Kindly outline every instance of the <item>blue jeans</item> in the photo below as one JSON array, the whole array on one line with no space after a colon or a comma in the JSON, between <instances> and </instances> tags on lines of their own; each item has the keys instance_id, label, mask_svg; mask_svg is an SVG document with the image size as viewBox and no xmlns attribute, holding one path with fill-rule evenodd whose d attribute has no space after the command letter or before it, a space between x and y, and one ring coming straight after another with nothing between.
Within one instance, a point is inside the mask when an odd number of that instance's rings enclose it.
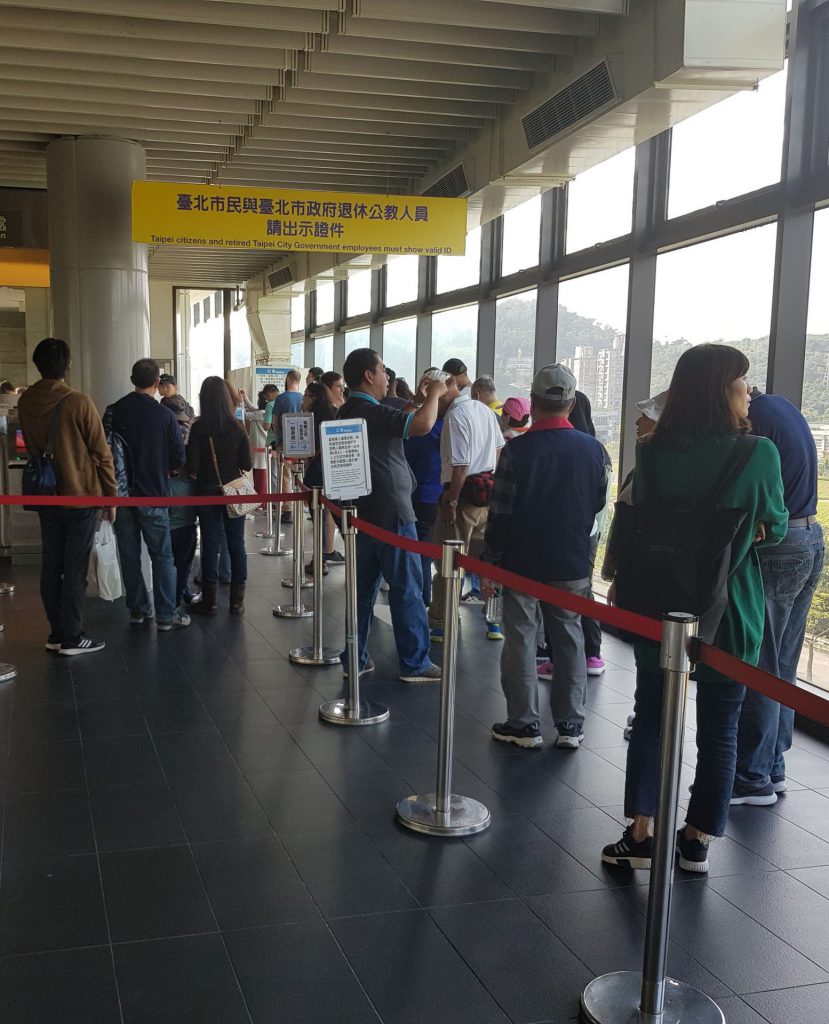
<instances>
[{"instance_id":1,"label":"blue jeans","mask_svg":"<svg viewBox=\"0 0 829 1024\"><path fill-rule=\"evenodd\" d=\"M414 508L416 519L415 527L418 540L426 542L430 541L435 521L440 506L436 503L414 502ZM422 595L424 604L427 608L431 602L432 588L432 577L431 572L432 562L429 556L420 556L423 581Z\"/></svg>"},{"instance_id":2,"label":"blue jeans","mask_svg":"<svg viewBox=\"0 0 829 1024\"><path fill-rule=\"evenodd\" d=\"M168 508L123 507L118 510L114 528L117 540L127 605L129 609L147 616L153 614L141 569L141 541L142 537L147 547L152 566L153 592L156 619L161 622L171 622L175 611L176 573L172 550Z\"/></svg>"},{"instance_id":3,"label":"blue jeans","mask_svg":"<svg viewBox=\"0 0 829 1024\"><path fill-rule=\"evenodd\" d=\"M230 518L223 506L200 506L198 511L201 530L202 548L202 562L201 573L202 583L217 584L221 575L220 556L223 540L228 550L230 566L228 574L232 583L245 584L247 577L247 558L244 535L245 517ZM228 578L222 574L221 578Z\"/></svg>"},{"instance_id":4,"label":"blue jeans","mask_svg":"<svg viewBox=\"0 0 829 1024\"><path fill-rule=\"evenodd\" d=\"M797 667L802 648L810 605L821 575L824 559L824 537L819 523L808 527L791 527L780 545L759 551L765 591L765 627L758 666L791 683L796 684ZM791 709L749 689L744 702L739 725L736 783L742 793L764 788L771 781L782 781L785 777L785 752L791 748L794 713Z\"/></svg>"},{"instance_id":5,"label":"blue jeans","mask_svg":"<svg viewBox=\"0 0 829 1024\"><path fill-rule=\"evenodd\" d=\"M709 835L720 836L724 834L732 792L736 760L738 719L746 687L701 667L697 671L696 709L697 713L697 763L694 784L686 818L688 824ZM654 816L656 810L660 762L660 730L664 681L662 671L637 665L637 676L634 711L635 715L627 757L625 792L625 816L632 817L636 814Z\"/></svg>"},{"instance_id":6,"label":"blue jeans","mask_svg":"<svg viewBox=\"0 0 829 1024\"><path fill-rule=\"evenodd\" d=\"M429 667L429 629L426 609L422 598L423 584L421 561L419 555L393 547L360 532L357 538L357 595L359 664L362 669L368 660L367 641L373 618L373 610L381 581L384 577L389 586L388 596L401 674L416 674ZM416 540L415 524L398 522L397 534ZM347 664L344 651L342 658L343 666Z\"/></svg>"}]
</instances>

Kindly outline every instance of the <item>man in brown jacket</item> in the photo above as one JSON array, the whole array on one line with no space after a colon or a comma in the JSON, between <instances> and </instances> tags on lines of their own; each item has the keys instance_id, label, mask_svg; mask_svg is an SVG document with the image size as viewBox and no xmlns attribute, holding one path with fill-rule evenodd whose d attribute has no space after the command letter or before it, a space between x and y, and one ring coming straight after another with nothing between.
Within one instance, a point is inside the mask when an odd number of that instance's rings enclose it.
<instances>
[{"instance_id":1,"label":"man in brown jacket","mask_svg":"<svg viewBox=\"0 0 829 1024\"><path fill-rule=\"evenodd\" d=\"M71 360L69 346L62 339L46 338L36 346L32 360L43 378L25 391L18 403L20 423L27 448L31 454L43 454L53 415L58 416L54 455L58 495L116 496L117 492L113 462L100 417L90 398L70 388L64 379ZM82 635L82 606L86 585L86 571L99 517L114 522L116 510L50 506L39 509L42 543L41 596L51 628L45 649L69 656L101 650L106 644Z\"/></svg>"}]
</instances>

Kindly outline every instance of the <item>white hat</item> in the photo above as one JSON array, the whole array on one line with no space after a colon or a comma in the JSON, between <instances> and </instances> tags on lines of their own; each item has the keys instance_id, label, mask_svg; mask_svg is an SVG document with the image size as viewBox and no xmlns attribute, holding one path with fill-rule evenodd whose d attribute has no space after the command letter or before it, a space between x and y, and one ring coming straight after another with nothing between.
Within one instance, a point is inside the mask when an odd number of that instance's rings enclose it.
<instances>
[{"instance_id":1,"label":"white hat","mask_svg":"<svg viewBox=\"0 0 829 1024\"><path fill-rule=\"evenodd\" d=\"M635 403L635 406L641 413L654 422L658 422L661 415L664 411L668 395L668 391L664 391L652 397Z\"/></svg>"}]
</instances>

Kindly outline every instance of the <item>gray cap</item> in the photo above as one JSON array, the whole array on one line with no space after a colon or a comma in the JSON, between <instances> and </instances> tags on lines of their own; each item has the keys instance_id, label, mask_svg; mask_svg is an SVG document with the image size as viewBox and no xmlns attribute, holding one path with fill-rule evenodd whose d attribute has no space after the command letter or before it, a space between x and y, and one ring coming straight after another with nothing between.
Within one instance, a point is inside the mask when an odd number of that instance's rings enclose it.
<instances>
[{"instance_id":1,"label":"gray cap","mask_svg":"<svg viewBox=\"0 0 829 1024\"><path fill-rule=\"evenodd\" d=\"M556 402L566 402L571 400L575 397L577 386L576 378L570 369L559 363L554 363L541 368L532 381L531 394Z\"/></svg>"},{"instance_id":2,"label":"gray cap","mask_svg":"<svg viewBox=\"0 0 829 1024\"><path fill-rule=\"evenodd\" d=\"M668 391L666 390L650 398L636 402L635 406L641 413L654 422L658 422L661 415L665 408L668 396Z\"/></svg>"}]
</instances>

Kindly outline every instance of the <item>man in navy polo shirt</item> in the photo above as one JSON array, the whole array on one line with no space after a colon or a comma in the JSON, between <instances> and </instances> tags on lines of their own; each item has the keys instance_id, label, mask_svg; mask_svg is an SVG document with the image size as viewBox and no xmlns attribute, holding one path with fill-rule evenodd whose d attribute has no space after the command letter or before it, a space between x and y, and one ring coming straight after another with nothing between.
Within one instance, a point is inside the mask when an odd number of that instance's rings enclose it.
<instances>
[{"instance_id":1,"label":"man in navy polo shirt","mask_svg":"<svg viewBox=\"0 0 829 1024\"><path fill-rule=\"evenodd\" d=\"M405 456L403 441L411 436L422 436L431 432L437 417L439 397L445 393L446 385L441 381L425 382L417 397L421 404L416 411L406 412L381 404L387 393L388 380L381 357L372 349L357 349L348 355L342 371L351 395L338 412L339 419L363 418L367 425L372 485L372 493L357 500L358 515L366 521L403 537L417 539L412 497L416 482ZM389 602L399 663L401 681L413 683L437 681L442 671L429 659L429 630L426 610L422 598L423 583L421 561L417 554L392 546L360 532L357 539L357 589L359 665L361 674L372 671L375 665L367 654L367 642L380 581L385 578L389 586Z\"/></svg>"},{"instance_id":2,"label":"man in navy polo shirt","mask_svg":"<svg viewBox=\"0 0 829 1024\"><path fill-rule=\"evenodd\" d=\"M805 418L789 400L779 395L765 395L753 389L749 414L754 434L771 439L780 452L785 504L789 512L788 532L780 545L758 549L765 590L765 626L758 667L795 684L810 605L821 575L824 559L824 537L817 519L817 454L814 440ZM794 711L747 687L739 721L737 767L731 804L765 805L776 803L778 793L786 791L784 753L791 748Z\"/></svg>"},{"instance_id":3,"label":"man in navy polo shirt","mask_svg":"<svg viewBox=\"0 0 829 1024\"><path fill-rule=\"evenodd\" d=\"M568 418L575 402L576 380L572 372L561 364L550 364L536 373L531 390L532 428L506 445L496 470L481 560L537 581L586 597L590 596L590 537L595 517L607 502L607 473L603 447L594 437L574 429ZM549 638L556 675L550 687L551 710L558 733L556 747L576 750L583 739L584 701L587 680L583 636L579 615L507 588L503 595L504 646L501 661L501 684L507 703L507 721L491 726L492 738L527 748L542 747L535 659L539 609ZM490 595L494 590L490 580L482 580L482 590Z\"/></svg>"}]
</instances>

